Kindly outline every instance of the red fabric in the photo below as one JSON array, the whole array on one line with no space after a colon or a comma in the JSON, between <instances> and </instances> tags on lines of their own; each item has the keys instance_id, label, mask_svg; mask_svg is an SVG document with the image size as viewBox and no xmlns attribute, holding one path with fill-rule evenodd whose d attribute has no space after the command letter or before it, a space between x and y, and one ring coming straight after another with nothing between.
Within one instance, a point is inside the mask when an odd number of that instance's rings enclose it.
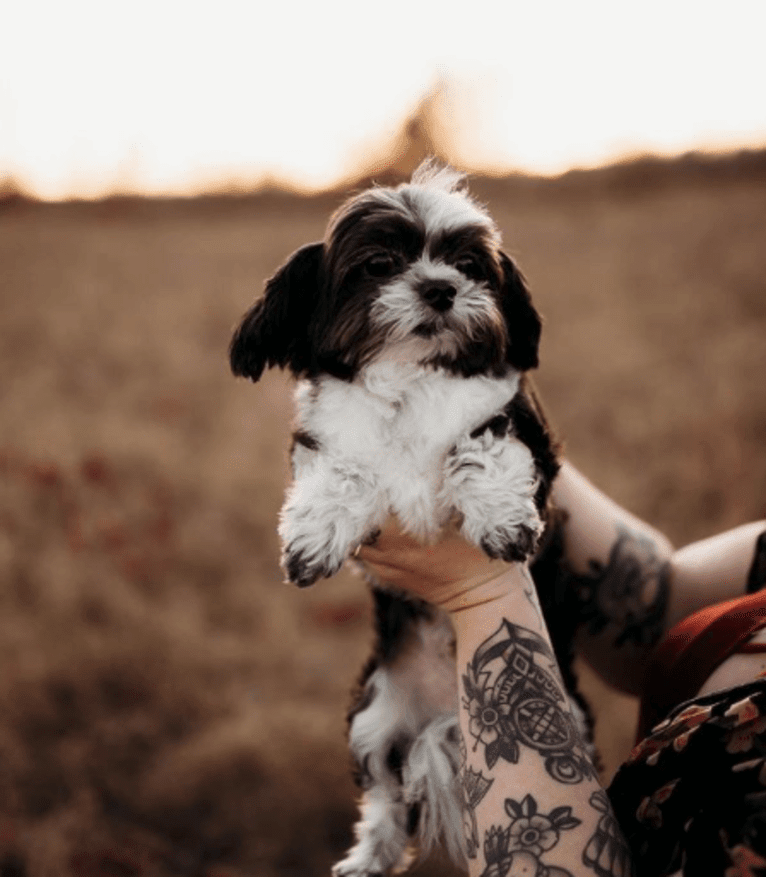
<instances>
[{"instance_id":1,"label":"red fabric","mask_svg":"<svg viewBox=\"0 0 766 877\"><path fill-rule=\"evenodd\" d=\"M766 626L766 589L707 607L687 617L672 628L654 650L649 661L646 683L639 716L638 740L642 739L657 722L661 721L674 706L694 696L715 669L757 631Z\"/></svg>"}]
</instances>

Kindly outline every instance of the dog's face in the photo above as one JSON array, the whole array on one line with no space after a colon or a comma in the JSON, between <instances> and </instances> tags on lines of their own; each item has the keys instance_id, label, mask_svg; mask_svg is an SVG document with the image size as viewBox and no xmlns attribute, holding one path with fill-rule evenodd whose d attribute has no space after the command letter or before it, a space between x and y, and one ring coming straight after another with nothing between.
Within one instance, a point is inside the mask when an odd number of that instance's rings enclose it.
<instances>
[{"instance_id":1,"label":"dog's face","mask_svg":"<svg viewBox=\"0 0 766 877\"><path fill-rule=\"evenodd\" d=\"M368 364L388 359L445 369L457 375L502 374L511 368L523 371L536 366L541 323L519 271L500 248L499 233L489 216L462 189L463 178L452 170L423 165L410 182L395 188L372 188L349 200L332 216L324 241L301 248L267 284L265 296L245 315L232 340L230 355L233 372L257 380L266 366L288 367L297 377L329 373L349 381Z\"/></svg>"}]
</instances>

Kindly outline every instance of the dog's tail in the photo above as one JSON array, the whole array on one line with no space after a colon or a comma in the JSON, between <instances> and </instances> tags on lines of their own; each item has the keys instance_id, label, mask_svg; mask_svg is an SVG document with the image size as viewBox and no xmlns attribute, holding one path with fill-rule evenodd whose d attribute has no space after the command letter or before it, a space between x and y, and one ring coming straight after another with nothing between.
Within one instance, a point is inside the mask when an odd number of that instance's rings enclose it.
<instances>
[{"instance_id":1,"label":"dog's tail","mask_svg":"<svg viewBox=\"0 0 766 877\"><path fill-rule=\"evenodd\" d=\"M461 738L456 716L444 715L432 721L419 735L408 756L404 771L405 798L411 812L418 812L418 824L415 833L420 855L424 856L441 841L452 860L458 865L464 865L466 861L460 774L460 753L457 741Z\"/></svg>"}]
</instances>

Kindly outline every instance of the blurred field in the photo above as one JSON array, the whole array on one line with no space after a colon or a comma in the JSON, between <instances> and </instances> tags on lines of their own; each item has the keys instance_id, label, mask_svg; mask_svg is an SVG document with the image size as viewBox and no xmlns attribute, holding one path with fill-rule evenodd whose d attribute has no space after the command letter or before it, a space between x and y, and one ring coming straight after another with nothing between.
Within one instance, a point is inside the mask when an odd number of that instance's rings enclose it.
<instances>
[{"instance_id":1,"label":"blurred field","mask_svg":"<svg viewBox=\"0 0 766 877\"><path fill-rule=\"evenodd\" d=\"M271 373L257 387L229 377L226 359L229 332L271 272L292 249L321 235L327 216L343 194L310 198L267 192L260 196L169 202L119 199L95 204L40 205L9 197L0 204L0 360L3 375L0 413L0 877L86 877L148 875L295 877L323 874L349 841L354 805L343 732L347 695L368 647L367 597L361 584L346 574L302 594L281 581L274 527L283 487L290 406L288 380ZM472 189L491 207L546 319L538 386L571 457L601 488L682 543L766 514L766 155L647 163L550 180L476 180ZM599 737L609 774L628 748L635 705L586 679L599 704ZM420 873L447 873L431 862Z\"/></svg>"}]
</instances>

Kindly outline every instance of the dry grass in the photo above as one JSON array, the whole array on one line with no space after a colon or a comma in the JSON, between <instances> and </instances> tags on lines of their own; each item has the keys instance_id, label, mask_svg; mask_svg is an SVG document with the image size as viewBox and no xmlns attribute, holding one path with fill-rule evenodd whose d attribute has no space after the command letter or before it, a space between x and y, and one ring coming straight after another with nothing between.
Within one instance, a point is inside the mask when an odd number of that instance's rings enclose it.
<instances>
[{"instance_id":1,"label":"dry grass","mask_svg":"<svg viewBox=\"0 0 766 877\"><path fill-rule=\"evenodd\" d=\"M2 435L0 443L0 802L0 876L127 875L321 875L348 842L354 807L343 736L346 696L368 647L367 599L361 584L345 575L303 594L281 584L274 525L282 491L290 406L288 381L276 373L255 387L229 377L225 355L230 329L278 263L295 247L319 236L338 195L311 199L269 193L260 197L177 202L114 201L91 205L43 206L9 198L0 216ZM679 544L765 514L766 365L766 184L760 162L702 167L651 165L536 183L522 180L477 180L474 189L496 215L547 319L539 385L572 459L616 499L661 527ZM588 680L600 703L602 744L611 770L629 745L631 703L614 699Z\"/></svg>"}]
</instances>

